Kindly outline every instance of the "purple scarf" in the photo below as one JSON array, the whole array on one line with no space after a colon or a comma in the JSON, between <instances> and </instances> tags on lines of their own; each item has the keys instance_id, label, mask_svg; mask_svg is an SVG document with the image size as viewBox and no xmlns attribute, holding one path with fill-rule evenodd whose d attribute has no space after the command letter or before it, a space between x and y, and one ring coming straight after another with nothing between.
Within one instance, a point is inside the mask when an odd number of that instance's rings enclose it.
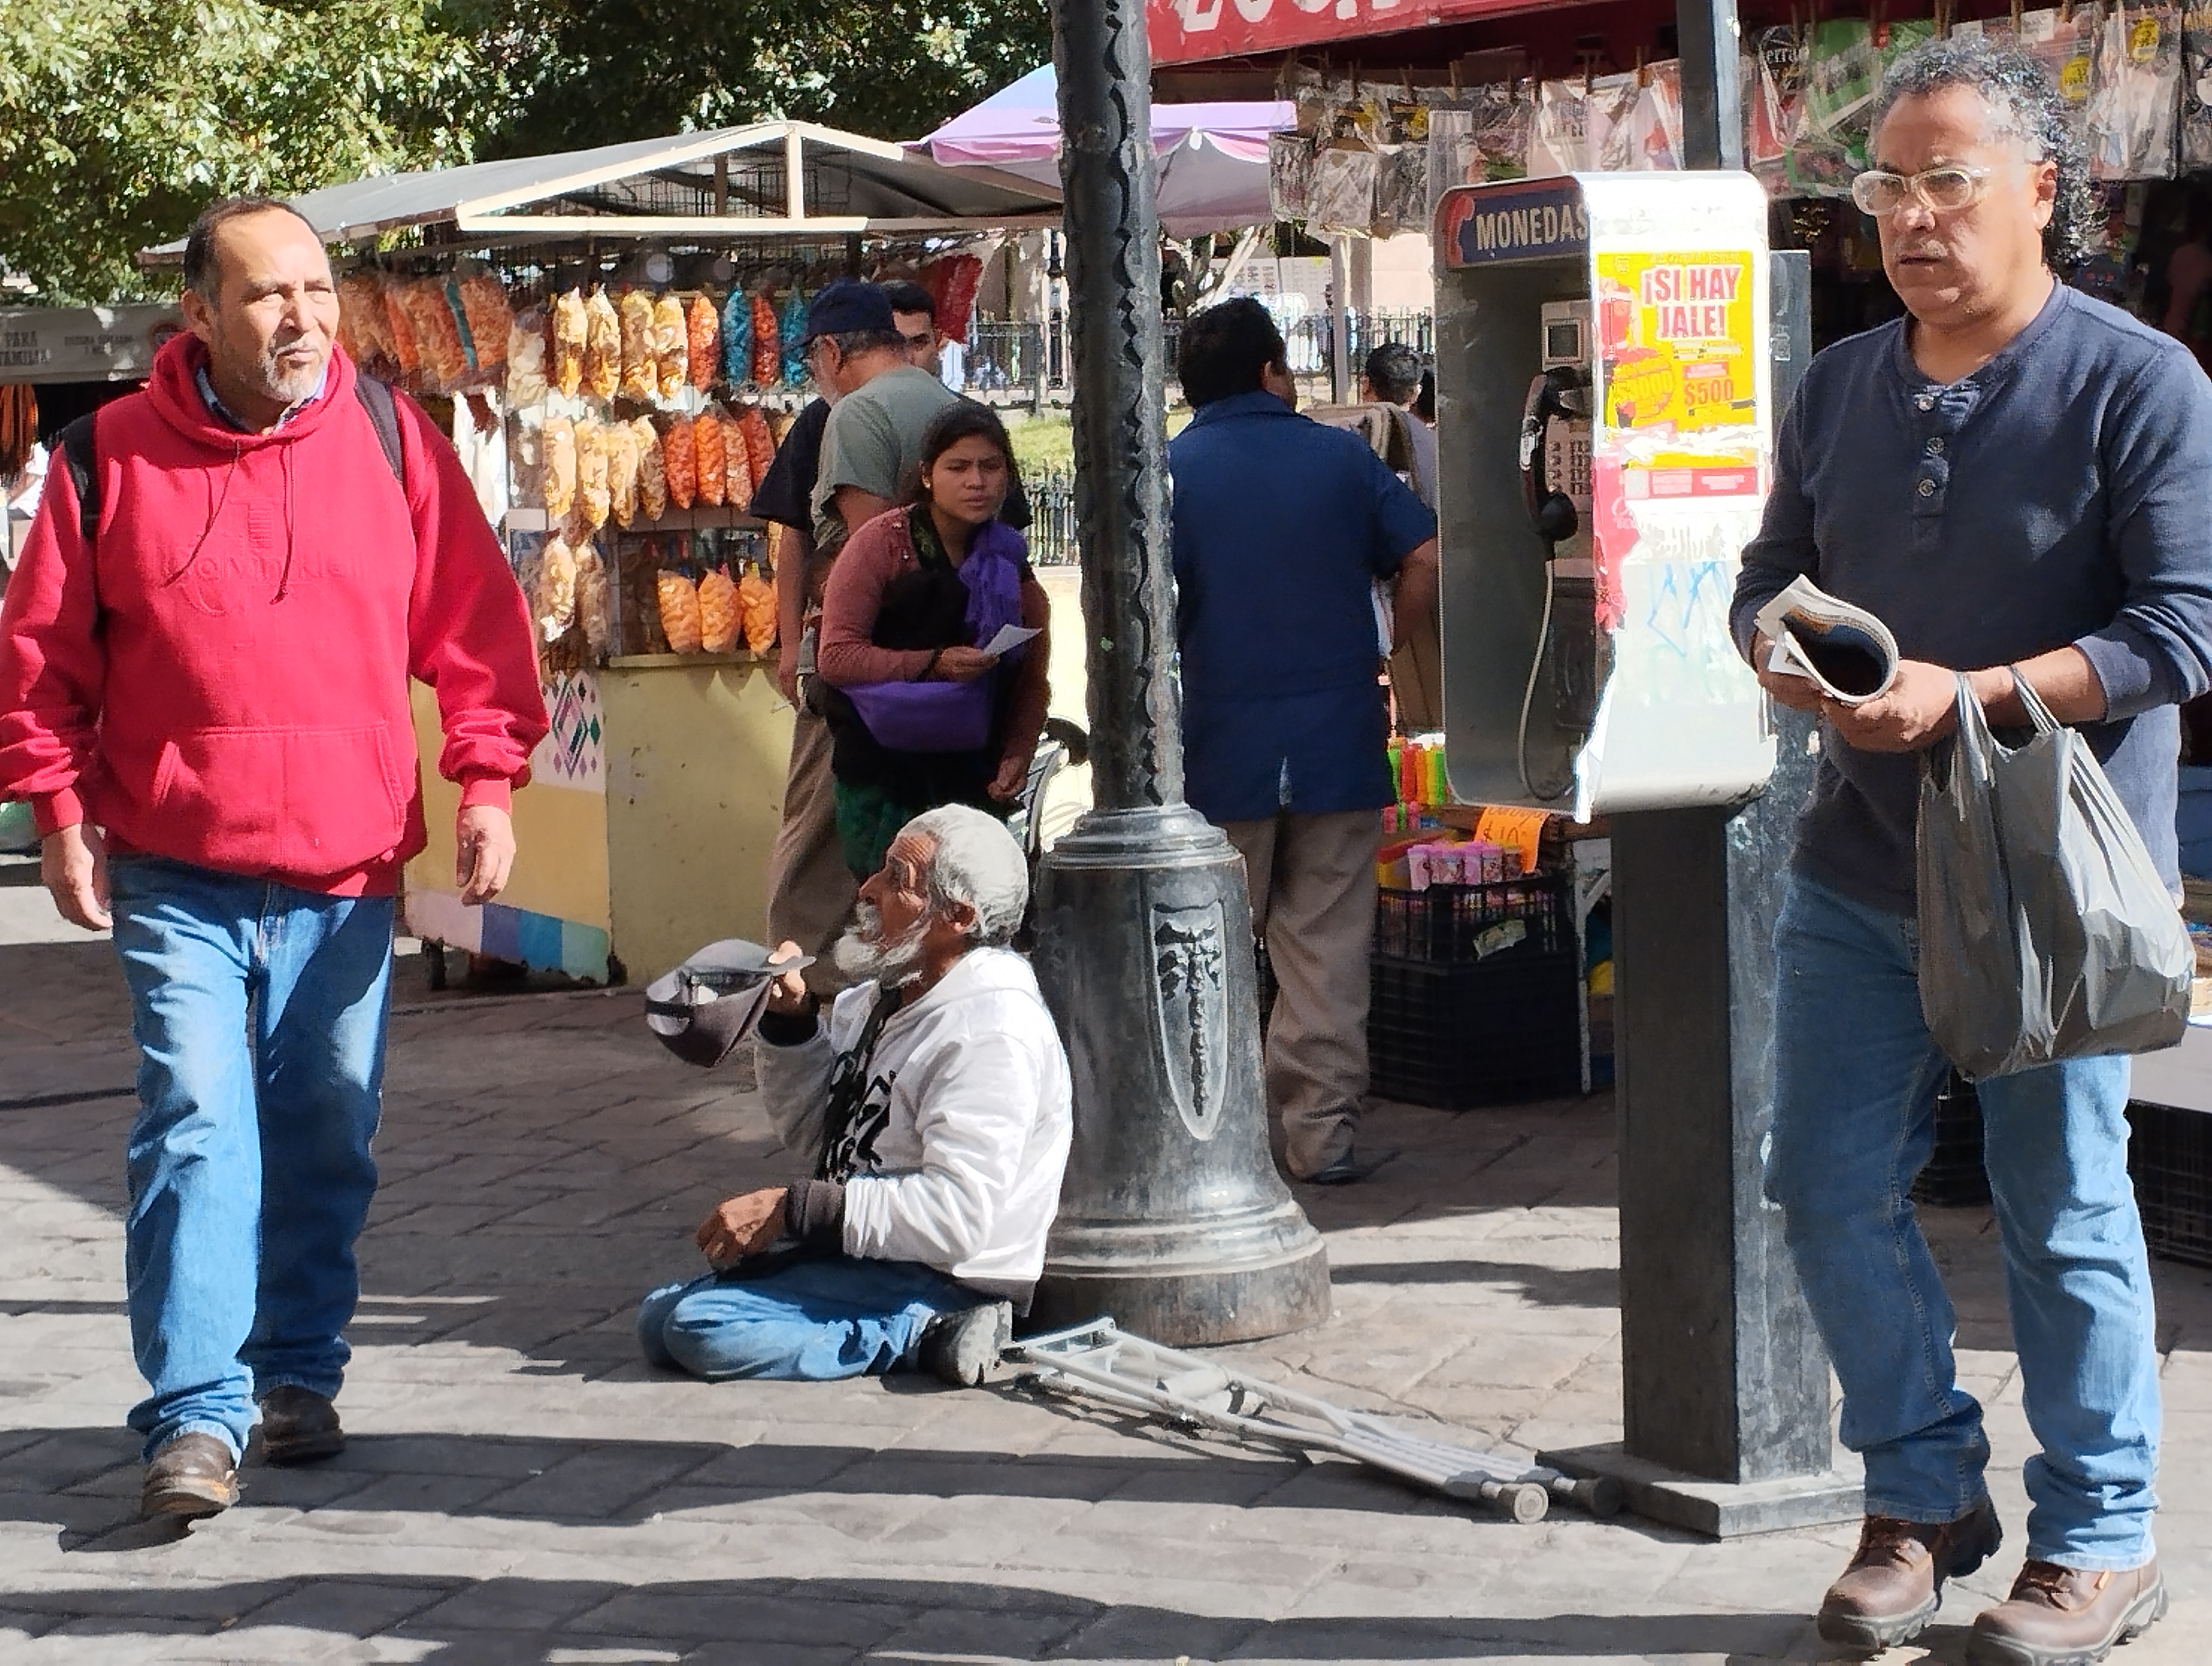
<instances>
[{"instance_id":1,"label":"purple scarf","mask_svg":"<svg viewBox=\"0 0 2212 1666\"><path fill-rule=\"evenodd\" d=\"M896 751L951 752L979 751L988 744L999 670L966 684L937 681L893 681L854 686L845 690L873 739L882 747ZM1021 565L1027 549L1022 534L994 520L977 527L957 574L969 595L964 617L971 631L969 646L984 647L1006 625L1021 623ZM934 528L922 510L910 516L909 527L921 555L923 539L936 546ZM1006 656L1000 669L1026 652L1026 643Z\"/></svg>"}]
</instances>

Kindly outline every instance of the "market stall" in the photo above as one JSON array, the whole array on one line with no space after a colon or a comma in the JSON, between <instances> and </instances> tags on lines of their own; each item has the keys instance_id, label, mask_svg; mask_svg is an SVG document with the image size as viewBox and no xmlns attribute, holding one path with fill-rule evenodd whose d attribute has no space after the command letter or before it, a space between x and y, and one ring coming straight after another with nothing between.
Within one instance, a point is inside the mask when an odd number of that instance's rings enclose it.
<instances>
[{"instance_id":1,"label":"market stall","mask_svg":"<svg viewBox=\"0 0 2212 1666\"><path fill-rule=\"evenodd\" d=\"M891 145L801 123L779 122L356 182L303 195L293 205L347 255L339 260L342 340L356 360L413 391L451 429L530 604L552 731L532 757L532 784L515 800L520 857L507 895L482 909L462 907L453 879L455 788L425 771L431 848L408 866L405 917L425 941L594 980L650 979L712 939L759 933L769 852L780 819L792 719L775 683L771 542L746 507L793 412L809 396L798 344L809 295L832 277L896 272L933 286L955 328L993 240L1011 228L1057 224L1057 192L983 170L949 171ZM422 757L439 750L434 702L418 687L415 714ZM179 259L181 244L146 252L149 264Z\"/></svg>"}]
</instances>

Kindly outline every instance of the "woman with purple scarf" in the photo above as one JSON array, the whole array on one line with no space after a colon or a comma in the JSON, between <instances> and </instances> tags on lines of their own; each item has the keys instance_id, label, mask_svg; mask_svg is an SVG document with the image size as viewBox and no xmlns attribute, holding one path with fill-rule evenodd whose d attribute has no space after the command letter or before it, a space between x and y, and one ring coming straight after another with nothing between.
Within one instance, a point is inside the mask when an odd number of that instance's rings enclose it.
<instances>
[{"instance_id":1,"label":"woman with purple scarf","mask_svg":"<svg viewBox=\"0 0 2212 1666\"><path fill-rule=\"evenodd\" d=\"M832 568L824 598L817 656L817 699L832 732L837 824L846 863L861 879L877 873L892 837L913 817L945 804L968 804L1005 817L1020 797L1047 713L1049 602L1030 568L1024 537L996 519L1015 473L1010 443L1000 419L987 407L961 399L939 411L924 435L918 481L908 505L870 520L853 533ZM986 650L1008 625L1039 633L1000 655Z\"/></svg>"}]
</instances>

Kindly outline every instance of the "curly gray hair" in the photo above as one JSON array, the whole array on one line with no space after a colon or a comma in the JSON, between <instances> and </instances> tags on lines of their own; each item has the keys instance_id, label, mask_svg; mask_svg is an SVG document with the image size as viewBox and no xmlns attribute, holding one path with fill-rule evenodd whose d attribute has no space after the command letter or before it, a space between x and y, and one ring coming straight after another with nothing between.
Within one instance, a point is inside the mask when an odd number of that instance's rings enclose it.
<instances>
[{"instance_id":1,"label":"curly gray hair","mask_svg":"<svg viewBox=\"0 0 2212 1666\"><path fill-rule=\"evenodd\" d=\"M2013 137L2021 142L2030 161L2056 163L2057 184L2052 217L2042 234L2045 258L2052 267L2063 272L2087 260L2094 252L2091 236L2097 217L2084 147L2072 124L2064 100L2039 62L2018 48L1979 37L1962 36L1925 43L1901 55L1887 72L1872 112L1870 128L1878 134L1882 121L1899 100L1963 86L1978 94L1992 112L1991 137Z\"/></svg>"},{"instance_id":2,"label":"curly gray hair","mask_svg":"<svg viewBox=\"0 0 2212 1666\"><path fill-rule=\"evenodd\" d=\"M962 804L931 809L908 822L901 831L928 837L933 847L927 866L927 885L933 912L964 903L975 910L975 921L968 935L974 947L1004 947L1019 930L1029 902L1030 881L1025 853L1001 821L984 812Z\"/></svg>"}]
</instances>

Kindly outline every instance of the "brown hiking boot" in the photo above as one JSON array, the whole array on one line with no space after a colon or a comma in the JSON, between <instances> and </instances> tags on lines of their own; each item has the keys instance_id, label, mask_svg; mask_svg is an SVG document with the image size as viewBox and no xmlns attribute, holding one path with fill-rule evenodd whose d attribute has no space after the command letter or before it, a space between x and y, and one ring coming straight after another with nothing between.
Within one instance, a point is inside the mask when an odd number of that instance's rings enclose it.
<instances>
[{"instance_id":1,"label":"brown hiking boot","mask_svg":"<svg viewBox=\"0 0 2212 1666\"><path fill-rule=\"evenodd\" d=\"M2165 1614L2168 1601L2155 1560L2124 1572L2076 1570L2033 1559L2026 1563L2007 1602L1982 1614L1975 1621L1966 1655L1972 1666L2092 1666L2105 1660L2115 1645L2130 1641Z\"/></svg>"},{"instance_id":2,"label":"brown hiking boot","mask_svg":"<svg viewBox=\"0 0 2212 1666\"><path fill-rule=\"evenodd\" d=\"M160 1448L146 1468L141 1508L142 1517L190 1519L217 1514L236 1502L238 1495L235 1462L227 1444L219 1437L191 1431L176 1437Z\"/></svg>"},{"instance_id":3,"label":"brown hiking boot","mask_svg":"<svg viewBox=\"0 0 2212 1666\"><path fill-rule=\"evenodd\" d=\"M261 1420L258 1427L263 1460L272 1465L285 1466L319 1461L336 1455L344 1448L344 1435L331 1400L301 1386L286 1384L274 1389L260 1399Z\"/></svg>"},{"instance_id":4,"label":"brown hiking boot","mask_svg":"<svg viewBox=\"0 0 2212 1666\"><path fill-rule=\"evenodd\" d=\"M1986 1498L1971 1514L1948 1523L1916 1523L1880 1515L1865 1517L1859 1546L1844 1575L1829 1588L1818 1615L1817 1628L1821 1639L1874 1652L1904 1643L1917 1635L1936 1613L1945 1580L1972 1572L1999 1547L2002 1531L1993 1505Z\"/></svg>"}]
</instances>

